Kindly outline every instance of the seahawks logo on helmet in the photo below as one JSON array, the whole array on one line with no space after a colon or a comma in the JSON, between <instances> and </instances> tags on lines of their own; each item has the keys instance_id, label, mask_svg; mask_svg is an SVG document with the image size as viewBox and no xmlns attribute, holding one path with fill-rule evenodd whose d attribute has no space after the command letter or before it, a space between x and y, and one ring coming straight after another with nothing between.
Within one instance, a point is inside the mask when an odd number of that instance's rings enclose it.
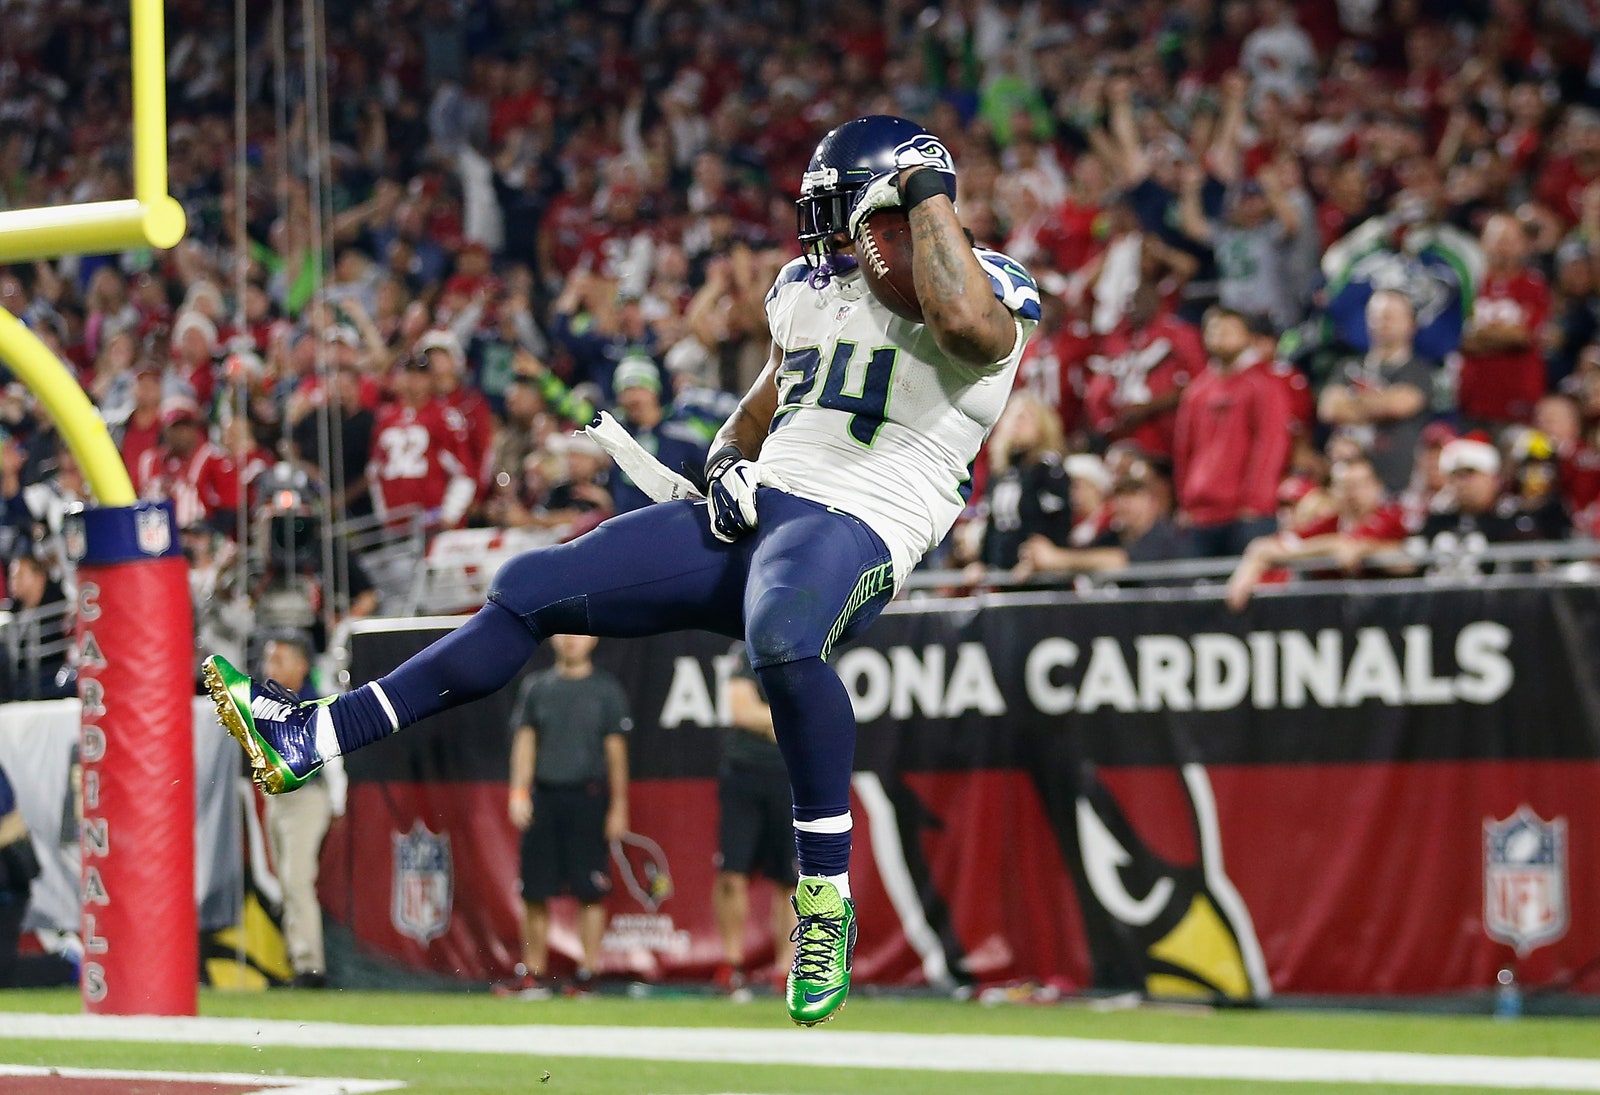
<instances>
[{"instance_id":1,"label":"seahawks logo on helmet","mask_svg":"<svg viewBox=\"0 0 1600 1095\"><path fill-rule=\"evenodd\" d=\"M851 209L859 193L876 179L907 166L933 167L942 174L950 197L955 200L956 178L953 158L939 138L909 119L886 115L868 115L843 124L826 134L817 146L802 178L798 203L798 236L809 263L829 253L834 235L846 232Z\"/></svg>"},{"instance_id":2,"label":"seahawks logo on helmet","mask_svg":"<svg viewBox=\"0 0 1600 1095\"><path fill-rule=\"evenodd\" d=\"M955 170L952 156L942 142L931 133L925 133L902 143L897 147L895 164L898 168L917 167L927 167L953 174Z\"/></svg>"}]
</instances>

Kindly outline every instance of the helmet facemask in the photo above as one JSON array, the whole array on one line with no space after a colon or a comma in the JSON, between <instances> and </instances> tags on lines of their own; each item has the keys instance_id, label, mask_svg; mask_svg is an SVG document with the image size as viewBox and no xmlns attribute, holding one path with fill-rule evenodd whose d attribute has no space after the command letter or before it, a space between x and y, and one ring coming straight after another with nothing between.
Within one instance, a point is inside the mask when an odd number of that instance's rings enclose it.
<instances>
[{"instance_id":1,"label":"helmet facemask","mask_svg":"<svg viewBox=\"0 0 1600 1095\"><path fill-rule=\"evenodd\" d=\"M803 177L801 195L797 202L797 234L807 263L815 268L836 251L835 237L848 231L849 212L862 185L843 186L837 168L825 167L807 171Z\"/></svg>"}]
</instances>

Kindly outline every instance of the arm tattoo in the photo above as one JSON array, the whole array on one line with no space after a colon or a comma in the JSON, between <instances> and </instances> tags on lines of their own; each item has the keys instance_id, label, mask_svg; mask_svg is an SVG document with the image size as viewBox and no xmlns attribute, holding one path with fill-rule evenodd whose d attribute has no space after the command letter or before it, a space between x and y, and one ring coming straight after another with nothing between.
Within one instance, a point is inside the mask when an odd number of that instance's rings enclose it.
<instances>
[{"instance_id":1,"label":"arm tattoo","mask_svg":"<svg viewBox=\"0 0 1600 1095\"><path fill-rule=\"evenodd\" d=\"M925 200L911 210L909 220L912 233L914 281L926 324L932 328L941 347L954 357L972 364L988 365L1004 358L1013 346L1015 335L1009 312L995 297L987 275L978 263L971 246L945 198Z\"/></svg>"},{"instance_id":2,"label":"arm tattoo","mask_svg":"<svg viewBox=\"0 0 1600 1095\"><path fill-rule=\"evenodd\" d=\"M953 313L968 291L968 271L963 260L963 251L971 253L967 242L951 225L949 219L938 215L930 200L912 210L909 218L912 231L914 262L914 278L925 318L936 325L954 318Z\"/></svg>"}]
</instances>

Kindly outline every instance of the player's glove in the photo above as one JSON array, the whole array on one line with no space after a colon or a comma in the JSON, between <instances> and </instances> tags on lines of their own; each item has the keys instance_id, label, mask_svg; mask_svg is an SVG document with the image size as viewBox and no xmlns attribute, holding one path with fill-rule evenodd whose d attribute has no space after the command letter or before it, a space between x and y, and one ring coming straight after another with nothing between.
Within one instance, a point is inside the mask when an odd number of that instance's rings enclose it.
<instances>
[{"instance_id":1,"label":"player's glove","mask_svg":"<svg viewBox=\"0 0 1600 1095\"><path fill-rule=\"evenodd\" d=\"M852 240L859 239L862 226L871 215L883 209L898 207L903 203L894 173L887 173L874 179L858 193L849 213L847 227Z\"/></svg>"},{"instance_id":2,"label":"player's glove","mask_svg":"<svg viewBox=\"0 0 1600 1095\"><path fill-rule=\"evenodd\" d=\"M755 463L745 459L736 447L728 445L711 455L706 466L707 497L711 532L721 541L730 543L753 530L757 525L756 490L761 481L760 469Z\"/></svg>"}]
</instances>

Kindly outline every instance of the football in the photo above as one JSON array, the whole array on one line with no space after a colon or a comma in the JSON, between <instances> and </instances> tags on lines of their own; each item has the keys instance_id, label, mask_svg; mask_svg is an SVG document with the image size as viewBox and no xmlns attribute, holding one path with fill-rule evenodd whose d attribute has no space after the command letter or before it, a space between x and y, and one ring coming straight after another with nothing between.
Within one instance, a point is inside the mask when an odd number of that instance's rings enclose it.
<instances>
[{"instance_id":1,"label":"football","mask_svg":"<svg viewBox=\"0 0 1600 1095\"><path fill-rule=\"evenodd\" d=\"M902 318L918 323L925 321L913 280L911 232L908 215L902 208L888 208L874 213L866 220L856 244L857 260L868 288L881 304Z\"/></svg>"}]
</instances>

